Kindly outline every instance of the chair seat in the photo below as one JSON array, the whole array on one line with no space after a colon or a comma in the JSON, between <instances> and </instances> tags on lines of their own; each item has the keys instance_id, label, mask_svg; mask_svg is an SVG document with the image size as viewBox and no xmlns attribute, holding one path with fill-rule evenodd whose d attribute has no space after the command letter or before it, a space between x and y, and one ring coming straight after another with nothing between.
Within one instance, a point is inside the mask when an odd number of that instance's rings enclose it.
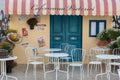
<instances>
[{"instance_id":1,"label":"chair seat","mask_svg":"<svg viewBox=\"0 0 120 80\"><path fill-rule=\"evenodd\" d=\"M43 62L33 61L34 62L30 62L30 64L43 64Z\"/></svg>"},{"instance_id":2,"label":"chair seat","mask_svg":"<svg viewBox=\"0 0 120 80\"><path fill-rule=\"evenodd\" d=\"M77 67L84 65L79 63L78 63L74 63L69 65L70 66L79 66Z\"/></svg>"},{"instance_id":3,"label":"chair seat","mask_svg":"<svg viewBox=\"0 0 120 80\"><path fill-rule=\"evenodd\" d=\"M110 65L115 65L120 66L120 62L111 62Z\"/></svg>"},{"instance_id":4,"label":"chair seat","mask_svg":"<svg viewBox=\"0 0 120 80\"><path fill-rule=\"evenodd\" d=\"M101 64L103 62L97 61L93 61L89 62L89 64Z\"/></svg>"}]
</instances>

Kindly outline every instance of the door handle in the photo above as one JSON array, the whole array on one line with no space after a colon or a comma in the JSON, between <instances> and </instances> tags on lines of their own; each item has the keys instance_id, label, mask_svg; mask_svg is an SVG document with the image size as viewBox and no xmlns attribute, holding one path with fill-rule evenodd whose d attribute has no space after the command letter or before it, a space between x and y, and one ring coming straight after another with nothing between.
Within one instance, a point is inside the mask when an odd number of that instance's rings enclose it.
<instances>
[{"instance_id":1,"label":"door handle","mask_svg":"<svg viewBox=\"0 0 120 80\"><path fill-rule=\"evenodd\" d=\"M62 38L58 37L53 38L56 40L60 40Z\"/></svg>"},{"instance_id":2,"label":"door handle","mask_svg":"<svg viewBox=\"0 0 120 80\"><path fill-rule=\"evenodd\" d=\"M75 37L70 37L70 40L77 40L77 38Z\"/></svg>"}]
</instances>

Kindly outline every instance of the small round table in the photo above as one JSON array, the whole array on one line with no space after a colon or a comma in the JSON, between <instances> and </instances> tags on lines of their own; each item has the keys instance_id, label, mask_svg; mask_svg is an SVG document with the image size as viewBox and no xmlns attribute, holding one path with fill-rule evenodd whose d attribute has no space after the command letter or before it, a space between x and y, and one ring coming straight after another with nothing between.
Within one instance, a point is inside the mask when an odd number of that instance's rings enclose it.
<instances>
[{"instance_id":1,"label":"small round table","mask_svg":"<svg viewBox=\"0 0 120 80\"><path fill-rule=\"evenodd\" d=\"M67 57L69 55L65 53L48 53L44 55L47 57L53 57L54 59L54 68L55 66L54 70L48 71L44 73L49 73L55 71L56 71L56 80L57 80L57 76L58 74L57 73L58 71L66 73L68 72L64 71L63 71L59 69L59 58L62 57Z\"/></svg>"},{"instance_id":2,"label":"small round table","mask_svg":"<svg viewBox=\"0 0 120 80\"><path fill-rule=\"evenodd\" d=\"M111 59L120 59L120 56L116 55L104 54L100 54L95 56L98 58L104 60L106 60L106 72L105 73L97 74L95 78L95 80L97 80L97 78L100 74L101 75L107 74L107 79L110 80L110 75L111 69L110 65Z\"/></svg>"},{"instance_id":3,"label":"small round table","mask_svg":"<svg viewBox=\"0 0 120 80\"><path fill-rule=\"evenodd\" d=\"M13 76L10 76L6 74L6 61L18 59L17 58L16 56L11 56L7 58L0 58L1 64L1 76L0 74L1 80L3 80L4 77L6 77L6 80L7 80L7 77L12 78L16 80L17 80L17 78Z\"/></svg>"},{"instance_id":4,"label":"small round table","mask_svg":"<svg viewBox=\"0 0 120 80\"><path fill-rule=\"evenodd\" d=\"M61 51L61 49L57 48L45 48L42 50L49 52L49 53L53 53L59 51ZM53 57L50 57L49 61L50 61L51 64L52 63L54 59ZM48 63L48 64L49 64L50 63Z\"/></svg>"}]
</instances>

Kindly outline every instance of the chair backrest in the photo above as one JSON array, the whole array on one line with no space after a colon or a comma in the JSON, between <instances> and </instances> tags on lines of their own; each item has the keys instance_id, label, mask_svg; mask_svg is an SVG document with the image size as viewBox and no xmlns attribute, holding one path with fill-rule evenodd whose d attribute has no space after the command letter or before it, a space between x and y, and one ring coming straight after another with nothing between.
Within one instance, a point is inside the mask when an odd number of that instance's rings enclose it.
<instances>
[{"instance_id":1,"label":"chair backrest","mask_svg":"<svg viewBox=\"0 0 120 80\"><path fill-rule=\"evenodd\" d=\"M115 48L114 50L113 48L112 54L115 55L119 55L120 57L120 48ZM117 62L120 62L120 59L115 59L111 61Z\"/></svg>"},{"instance_id":2,"label":"chair backrest","mask_svg":"<svg viewBox=\"0 0 120 80\"><path fill-rule=\"evenodd\" d=\"M115 48L114 50L113 48L112 54L116 55L120 55L120 48Z\"/></svg>"},{"instance_id":3,"label":"chair backrest","mask_svg":"<svg viewBox=\"0 0 120 80\"><path fill-rule=\"evenodd\" d=\"M71 55L72 57L72 62L84 62L86 54L86 50L84 49L79 48L76 48L72 49Z\"/></svg>"},{"instance_id":4,"label":"chair backrest","mask_svg":"<svg viewBox=\"0 0 120 80\"><path fill-rule=\"evenodd\" d=\"M27 60L31 60L32 59L36 56L37 52L37 48L32 47L28 47L25 49L25 53Z\"/></svg>"},{"instance_id":5,"label":"chair backrest","mask_svg":"<svg viewBox=\"0 0 120 80\"><path fill-rule=\"evenodd\" d=\"M105 54L105 50L101 48L100 49L98 48L91 48L90 51L89 55L90 61L95 61L100 59L96 58L96 55L101 54Z\"/></svg>"},{"instance_id":6,"label":"chair backrest","mask_svg":"<svg viewBox=\"0 0 120 80\"><path fill-rule=\"evenodd\" d=\"M66 49L66 53L70 55L68 56L71 56L72 49L76 48L76 46L74 45L67 45L65 49Z\"/></svg>"},{"instance_id":7,"label":"chair backrest","mask_svg":"<svg viewBox=\"0 0 120 80\"><path fill-rule=\"evenodd\" d=\"M66 43L63 43L60 45L61 51L62 52L66 52L66 46L70 44Z\"/></svg>"}]
</instances>

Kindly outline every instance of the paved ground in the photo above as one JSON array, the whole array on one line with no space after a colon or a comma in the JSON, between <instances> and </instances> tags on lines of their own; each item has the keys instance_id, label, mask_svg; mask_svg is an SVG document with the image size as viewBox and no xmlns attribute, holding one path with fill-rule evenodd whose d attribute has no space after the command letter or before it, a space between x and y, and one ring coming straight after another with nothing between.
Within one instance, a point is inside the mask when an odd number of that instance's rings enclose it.
<instances>
[{"instance_id":1,"label":"paved ground","mask_svg":"<svg viewBox=\"0 0 120 80\"><path fill-rule=\"evenodd\" d=\"M16 65L18 66L14 68L12 73L7 75L12 75L17 77L18 79L19 80L35 80L33 75L33 66L32 65L29 67L28 76L26 79L24 75L25 75L25 73L26 65ZM37 69L37 79L36 80L43 80L43 75L42 66L38 66ZM91 77L87 77L87 70L86 72L87 68L85 67L84 79L82 80L95 80L95 75L99 73L99 72L93 74L93 73L89 76ZM76 68L74 73L74 77L72 78L71 76L70 79L69 80L80 80L80 75L79 71L80 73L79 68ZM55 72L48 74L47 73L47 77L46 80L55 80ZM66 74L62 73L59 72L58 75L58 80L67 80L66 78ZM114 77L111 73L111 80L120 80L117 78L119 77L115 75ZM107 75L104 75L102 79L100 78L102 77L98 77L99 79L98 80L107 80L107 76L106 78ZM50 65L49 65L45 68L47 68L47 70L53 69L54 68ZM7 80L11 80L13 79L9 79ZM65 69L64 66L63 69ZM71 70L69 71L71 72ZM92 72L94 72L93 70ZM69 74L71 75L71 73ZM104 70L103 71L104 73Z\"/></svg>"}]
</instances>

